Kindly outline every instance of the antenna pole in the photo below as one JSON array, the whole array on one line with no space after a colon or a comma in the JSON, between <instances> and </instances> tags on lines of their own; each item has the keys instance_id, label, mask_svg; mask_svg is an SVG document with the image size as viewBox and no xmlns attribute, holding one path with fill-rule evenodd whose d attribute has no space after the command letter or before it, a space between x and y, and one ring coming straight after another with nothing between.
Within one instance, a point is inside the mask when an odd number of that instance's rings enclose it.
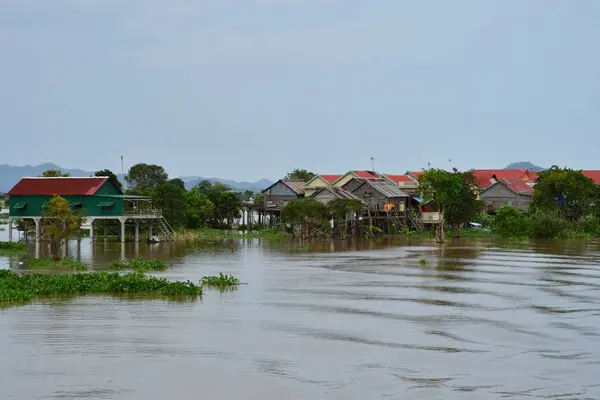
<instances>
[{"instance_id":1,"label":"antenna pole","mask_svg":"<svg viewBox=\"0 0 600 400\"><path fill-rule=\"evenodd\" d=\"M372 172L375 172L374 163L374 159L375 161L374 157L370 157L372 164Z\"/></svg>"}]
</instances>

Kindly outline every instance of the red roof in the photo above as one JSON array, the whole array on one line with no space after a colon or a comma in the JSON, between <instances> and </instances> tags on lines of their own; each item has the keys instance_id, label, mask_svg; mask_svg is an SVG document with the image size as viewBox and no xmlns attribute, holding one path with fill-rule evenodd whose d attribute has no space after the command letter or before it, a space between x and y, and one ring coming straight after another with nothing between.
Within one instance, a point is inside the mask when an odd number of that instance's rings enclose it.
<instances>
[{"instance_id":1,"label":"red roof","mask_svg":"<svg viewBox=\"0 0 600 400\"><path fill-rule=\"evenodd\" d=\"M92 195L110 178L104 177L35 177L31 178L23 178L7 193L10 195L46 195L50 196L55 195L63 196L86 195Z\"/></svg>"},{"instance_id":2,"label":"red roof","mask_svg":"<svg viewBox=\"0 0 600 400\"><path fill-rule=\"evenodd\" d=\"M600 185L600 170L582 170L583 175L593 180L596 184Z\"/></svg>"},{"instance_id":3,"label":"red roof","mask_svg":"<svg viewBox=\"0 0 600 400\"><path fill-rule=\"evenodd\" d=\"M370 171L352 171L353 174L360 178L368 179L379 178L380 178L380 175L374 172Z\"/></svg>"},{"instance_id":4,"label":"red roof","mask_svg":"<svg viewBox=\"0 0 600 400\"><path fill-rule=\"evenodd\" d=\"M517 193L524 194L532 194L534 191L533 187L531 186L532 182L531 180L508 180L504 179L499 181Z\"/></svg>"},{"instance_id":5,"label":"red roof","mask_svg":"<svg viewBox=\"0 0 600 400\"><path fill-rule=\"evenodd\" d=\"M414 182L414 180L407 175L385 175L388 179L396 183L405 182Z\"/></svg>"},{"instance_id":6,"label":"red roof","mask_svg":"<svg viewBox=\"0 0 600 400\"><path fill-rule=\"evenodd\" d=\"M492 178L499 180L524 180L533 182L535 180L530 177L529 172L533 172L525 169L486 169L484 170L473 170L472 172L475 177L477 183L480 188L487 188L493 184ZM535 174L535 179L537 179L537 174Z\"/></svg>"},{"instance_id":7,"label":"red roof","mask_svg":"<svg viewBox=\"0 0 600 400\"><path fill-rule=\"evenodd\" d=\"M407 173L413 176L418 179L419 178L423 175L424 172L420 171L416 171L412 172L409 172Z\"/></svg>"},{"instance_id":8,"label":"red roof","mask_svg":"<svg viewBox=\"0 0 600 400\"><path fill-rule=\"evenodd\" d=\"M332 175L334 174L328 175L320 175L322 174L318 175L324 180L331 184L341 177L343 175Z\"/></svg>"}]
</instances>

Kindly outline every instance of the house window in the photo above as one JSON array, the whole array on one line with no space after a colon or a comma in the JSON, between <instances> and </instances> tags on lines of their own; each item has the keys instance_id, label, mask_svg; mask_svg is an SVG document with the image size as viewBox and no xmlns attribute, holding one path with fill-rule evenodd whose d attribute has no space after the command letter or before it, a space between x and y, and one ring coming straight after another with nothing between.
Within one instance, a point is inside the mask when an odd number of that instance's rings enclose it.
<instances>
[{"instance_id":1,"label":"house window","mask_svg":"<svg viewBox=\"0 0 600 400\"><path fill-rule=\"evenodd\" d=\"M26 208L27 204L26 202L19 202L14 205L13 209L18 210L22 210Z\"/></svg>"},{"instance_id":2,"label":"house window","mask_svg":"<svg viewBox=\"0 0 600 400\"><path fill-rule=\"evenodd\" d=\"M80 203L71 203L71 209L74 211L78 211L82 209L82 204Z\"/></svg>"},{"instance_id":3,"label":"house window","mask_svg":"<svg viewBox=\"0 0 600 400\"><path fill-rule=\"evenodd\" d=\"M107 209L113 207L114 203L115 202L100 202L98 205L99 207L103 209Z\"/></svg>"}]
</instances>

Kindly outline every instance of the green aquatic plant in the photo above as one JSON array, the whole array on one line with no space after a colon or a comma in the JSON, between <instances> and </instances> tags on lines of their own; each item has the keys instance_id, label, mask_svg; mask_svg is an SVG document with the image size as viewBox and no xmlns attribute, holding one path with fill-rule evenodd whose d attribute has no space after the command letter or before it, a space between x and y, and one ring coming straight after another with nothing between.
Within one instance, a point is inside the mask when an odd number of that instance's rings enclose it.
<instances>
[{"instance_id":1,"label":"green aquatic plant","mask_svg":"<svg viewBox=\"0 0 600 400\"><path fill-rule=\"evenodd\" d=\"M201 283L204 286L210 286L222 288L229 287L233 287L241 285L243 283L239 279L231 275L220 273L219 276L206 276L202 278Z\"/></svg>"},{"instance_id":2,"label":"green aquatic plant","mask_svg":"<svg viewBox=\"0 0 600 400\"><path fill-rule=\"evenodd\" d=\"M68 269L78 271L84 271L88 270L88 266L76 260L72 257L66 257L57 261L45 259L31 259L27 261L27 266L31 268L40 269Z\"/></svg>"},{"instance_id":3,"label":"green aquatic plant","mask_svg":"<svg viewBox=\"0 0 600 400\"><path fill-rule=\"evenodd\" d=\"M422 266L425 266L429 264L428 260L424 258L422 258L419 260L419 264Z\"/></svg>"},{"instance_id":4,"label":"green aquatic plant","mask_svg":"<svg viewBox=\"0 0 600 400\"><path fill-rule=\"evenodd\" d=\"M86 273L79 273L47 274L35 273L19 274L10 270L0 270L0 307L4 303L24 302L39 296L50 295L110 294L152 294L160 296L175 296L198 297L202 295L202 286L189 281L181 282L170 282L165 278L159 278L136 272L122 275L116 272L112 273L105 271Z\"/></svg>"},{"instance_id":5,"label":"green aquatic plant","mask_svg":"<svg viewBox=\"0 0 600 400\"><path fill-rule=\"evenodd\" d=\"M20 242L14 242L0 241L0 255L8 255L18 253L26 253L27 247L28 246L24 243Z\"/></svg>"},{"instance_id":6,"label":"green aquatic plant","mask_svg":"<svg viewBox=\"0 0 600 400\"><path fill-rule=\"evenodd\" d=\"M158 260L146 260L139 258L135 258L128 260L115 260L109 265L109 269L114 270L132 270L138 272L165 271L170 267L166 262Z\"/></svg>"}]
</instances>

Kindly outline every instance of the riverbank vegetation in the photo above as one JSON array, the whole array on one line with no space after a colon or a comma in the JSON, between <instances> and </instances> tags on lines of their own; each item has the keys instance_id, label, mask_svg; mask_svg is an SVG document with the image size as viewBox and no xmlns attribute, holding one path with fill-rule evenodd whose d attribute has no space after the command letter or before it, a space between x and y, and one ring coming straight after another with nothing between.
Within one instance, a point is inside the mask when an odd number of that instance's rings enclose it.
<instances>
[{"instance_id":1,"label":"riverbank vegetation","mask_svg":"<svg viewBox=\"0 0 600 400\"><path fill-rule=\"evenodd\" d=\"M27 247L25 243L19 242L14 242L0 241L0 255L4 255L23 254L27 252Z\"/></svg>"},{"instance_id":2,"label":"riverbank vegetation","mask_svg":"<svg viewBox=\"0 0 600 400\"><path fill-rule=\"evenodd\" d=\"M287 233L276 229L265 229L250 231L240 231L209 228L202 228L193 230L189 229L176 231L173 236L173 240L177 242L186 242L190 243L195 242L215 242L230 239L260 238L272 241L276 241L283 240L291 236Z\"/></svg>"},{"instance_id":3,"label":"riverbank vegetation","mask_svg":"<svg viewBox=\"0 0 600 400\"><path fill-rule=\"evenodd\" d=\"M138 272L164 271L169 269L169 264L163 261L159 260L146 260L139 258L134 258L127 260L115 260L109 265L109 269L118 271L123 270L130 270Z\"/></svg>"},{"instance_id":4,"label":"riverbank vegetation","mask_svg":"<svg viewBox=\"0 0 600 400\"><path fill-rule=\"evenodd\" d=\"M85 271L88 270L88 266L76 260L72 257L66 257L59 260L37 259L31 259L27 261L27 266L30 268L37 269L60 270Z\"/></svg>"}]
</instances>

